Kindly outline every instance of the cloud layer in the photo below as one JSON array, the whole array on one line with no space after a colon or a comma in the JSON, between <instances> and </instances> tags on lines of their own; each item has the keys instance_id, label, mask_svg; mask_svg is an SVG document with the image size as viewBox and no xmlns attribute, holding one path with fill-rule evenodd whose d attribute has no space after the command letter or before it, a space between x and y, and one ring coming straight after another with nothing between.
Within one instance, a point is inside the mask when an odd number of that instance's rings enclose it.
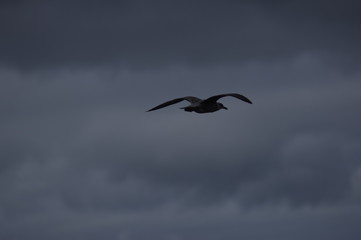
<instances>
[{"instance_id":1,"label":"cloud layer","mask_svg":"<svg viewBox=\"0 0 361 240\"><path fill-rule=\"evenodd\" d=\"M40 1L31 3L20 1L13 3L2 3L1 12L1 62L14 66L29 68L46 66L48 67L100 65L106 66L110 64L136 68L145 68L175 64L195 65L212 64L225 64L255 60L272 61L278 58L291 57L306 52L312 52L329 57L335 55L344 58L348 65L356 58L359 62L360 50L356 47L361 37L358 28L361 22L358 12L360 5L357 1L304 1L300 3L296 1L278 1L271 3L264 1L229 1L225 2L217 1L152 1L122 1L118 2L110 1L100 2L94 1L84 4L70 2Z\"/></svg>"},{"instance_id":2,"label":"cloud layer","mask_svg":"<svg viewBox=\"0 0 361 240\"><path fill-rule=\"evenodd\" d=\"M0 75L0 144L0 239L7 239L200 239L360 239L359 223L361 219L361 134L359 124L361 117L359 112L361 81L360 61L359 4L355 1L304 1L300 3L293 1L196 1L157 1L152 3L144 1L91 1L85 5L71 2L39 1L31 3L23 1L1 1ZM250 98L255 104L249 105L232 98L222 98L222 103L230 109L210 114L190 114L177 109L187 103L181 103L150 113L144 111L171 98L192 95L203 98L223 92L238 92Z\"/></svg>"}]
</instances>

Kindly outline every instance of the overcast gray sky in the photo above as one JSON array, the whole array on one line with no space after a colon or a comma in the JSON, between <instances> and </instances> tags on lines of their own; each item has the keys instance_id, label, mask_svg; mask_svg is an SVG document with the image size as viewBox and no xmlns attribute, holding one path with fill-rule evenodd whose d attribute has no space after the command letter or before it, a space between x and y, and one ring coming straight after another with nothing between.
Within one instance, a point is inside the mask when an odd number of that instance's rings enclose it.
<instances>
[{"instance_id":1,"label":"overcast gray sky","mask_svg":"<svg viewBox=\"0 0 361 240\"><path fill-rule=\"evenodd\" d=\"M197 1L2 1L0 6L0 240L90 239L139 240L231 240L236 239L259 240L336 240L340 239L357 240L361 238L361 44L361 4L357 1L306 1L230 1L203 0ZM219 100L230 109L208 114L187 113L179 109L186 102L148 113L148 109L173 98L192 95L203 98L226 92L237 92L250 98L255 104L250 105L231 97Z\"/></svg>"}]
</instances>

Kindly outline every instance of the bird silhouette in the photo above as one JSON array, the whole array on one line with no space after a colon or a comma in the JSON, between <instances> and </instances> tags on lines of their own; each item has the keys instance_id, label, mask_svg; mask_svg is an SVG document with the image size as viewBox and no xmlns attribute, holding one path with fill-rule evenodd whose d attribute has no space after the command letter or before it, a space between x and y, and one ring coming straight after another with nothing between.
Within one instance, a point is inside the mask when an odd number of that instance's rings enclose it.
<instances>
[{"instance_id":1,"label":"bird silhouette","mask_svg":"<svg viewBox=\"0 0 361 240\"><path fill-rule=\"evenodd\" d=\"M246 97L237 93L226 93L228 94L223 94L212 96L206 99L200 99L196 97L190 96L183 97L174 99L161 104L155 107L148 110L147 112L148 112L160 109L168 106L174 104L178 103L184 100L185 100L191 103L189 106L184 107L180 108L185 110L184 111L190 112L203 113L209 113L217 111L221 109L228 109L221 103L217 102L219 99L227 96L231 96L241 100L250 104L252 104L252 102Z\"/></svg>"}]
</instances>

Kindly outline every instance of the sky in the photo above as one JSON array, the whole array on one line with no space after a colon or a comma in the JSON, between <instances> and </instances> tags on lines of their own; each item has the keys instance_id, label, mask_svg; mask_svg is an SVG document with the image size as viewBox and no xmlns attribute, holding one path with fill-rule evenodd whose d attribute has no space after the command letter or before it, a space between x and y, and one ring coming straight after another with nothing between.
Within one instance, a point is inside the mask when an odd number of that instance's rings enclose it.
<instances>
[{"instance_id":1,"label":"sky","mask_svg":"<svg viewBox=\"0 0 361 240\"><path fill-rule=\"evenodd\" d=\"M1 0L0 8L0 240L94 239L125 240L197 240L202 239L293 240L358 240L361 236L361 93L361 3L355 0L271 1L262 0L154 1L136 0L114 1L7 1ZM207 114L188 113L178 109L188 104L183 102L152 112L145 111L172 98L191 96L206 98L219 93L239 93L254 101L252 105L231 97L219 99L229 109Z\"/></svg>"}]
</instances>

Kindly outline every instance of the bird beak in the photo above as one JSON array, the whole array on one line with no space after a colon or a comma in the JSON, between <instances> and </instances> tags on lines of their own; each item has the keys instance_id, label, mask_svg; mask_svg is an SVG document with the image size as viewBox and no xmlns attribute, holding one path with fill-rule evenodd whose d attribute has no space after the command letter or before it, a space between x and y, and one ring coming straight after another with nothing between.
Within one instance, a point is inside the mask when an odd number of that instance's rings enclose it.
<instances>
[{"instance_id":1,"label":"bird beak","mask_svg":"<svg viewBox=\"0 0 361 240\"><path fill-rule=\"evenodd\" d=\"M223 105L223 109L228 110L228 108L224 106Z\"/></svg>"}]
</instances>

